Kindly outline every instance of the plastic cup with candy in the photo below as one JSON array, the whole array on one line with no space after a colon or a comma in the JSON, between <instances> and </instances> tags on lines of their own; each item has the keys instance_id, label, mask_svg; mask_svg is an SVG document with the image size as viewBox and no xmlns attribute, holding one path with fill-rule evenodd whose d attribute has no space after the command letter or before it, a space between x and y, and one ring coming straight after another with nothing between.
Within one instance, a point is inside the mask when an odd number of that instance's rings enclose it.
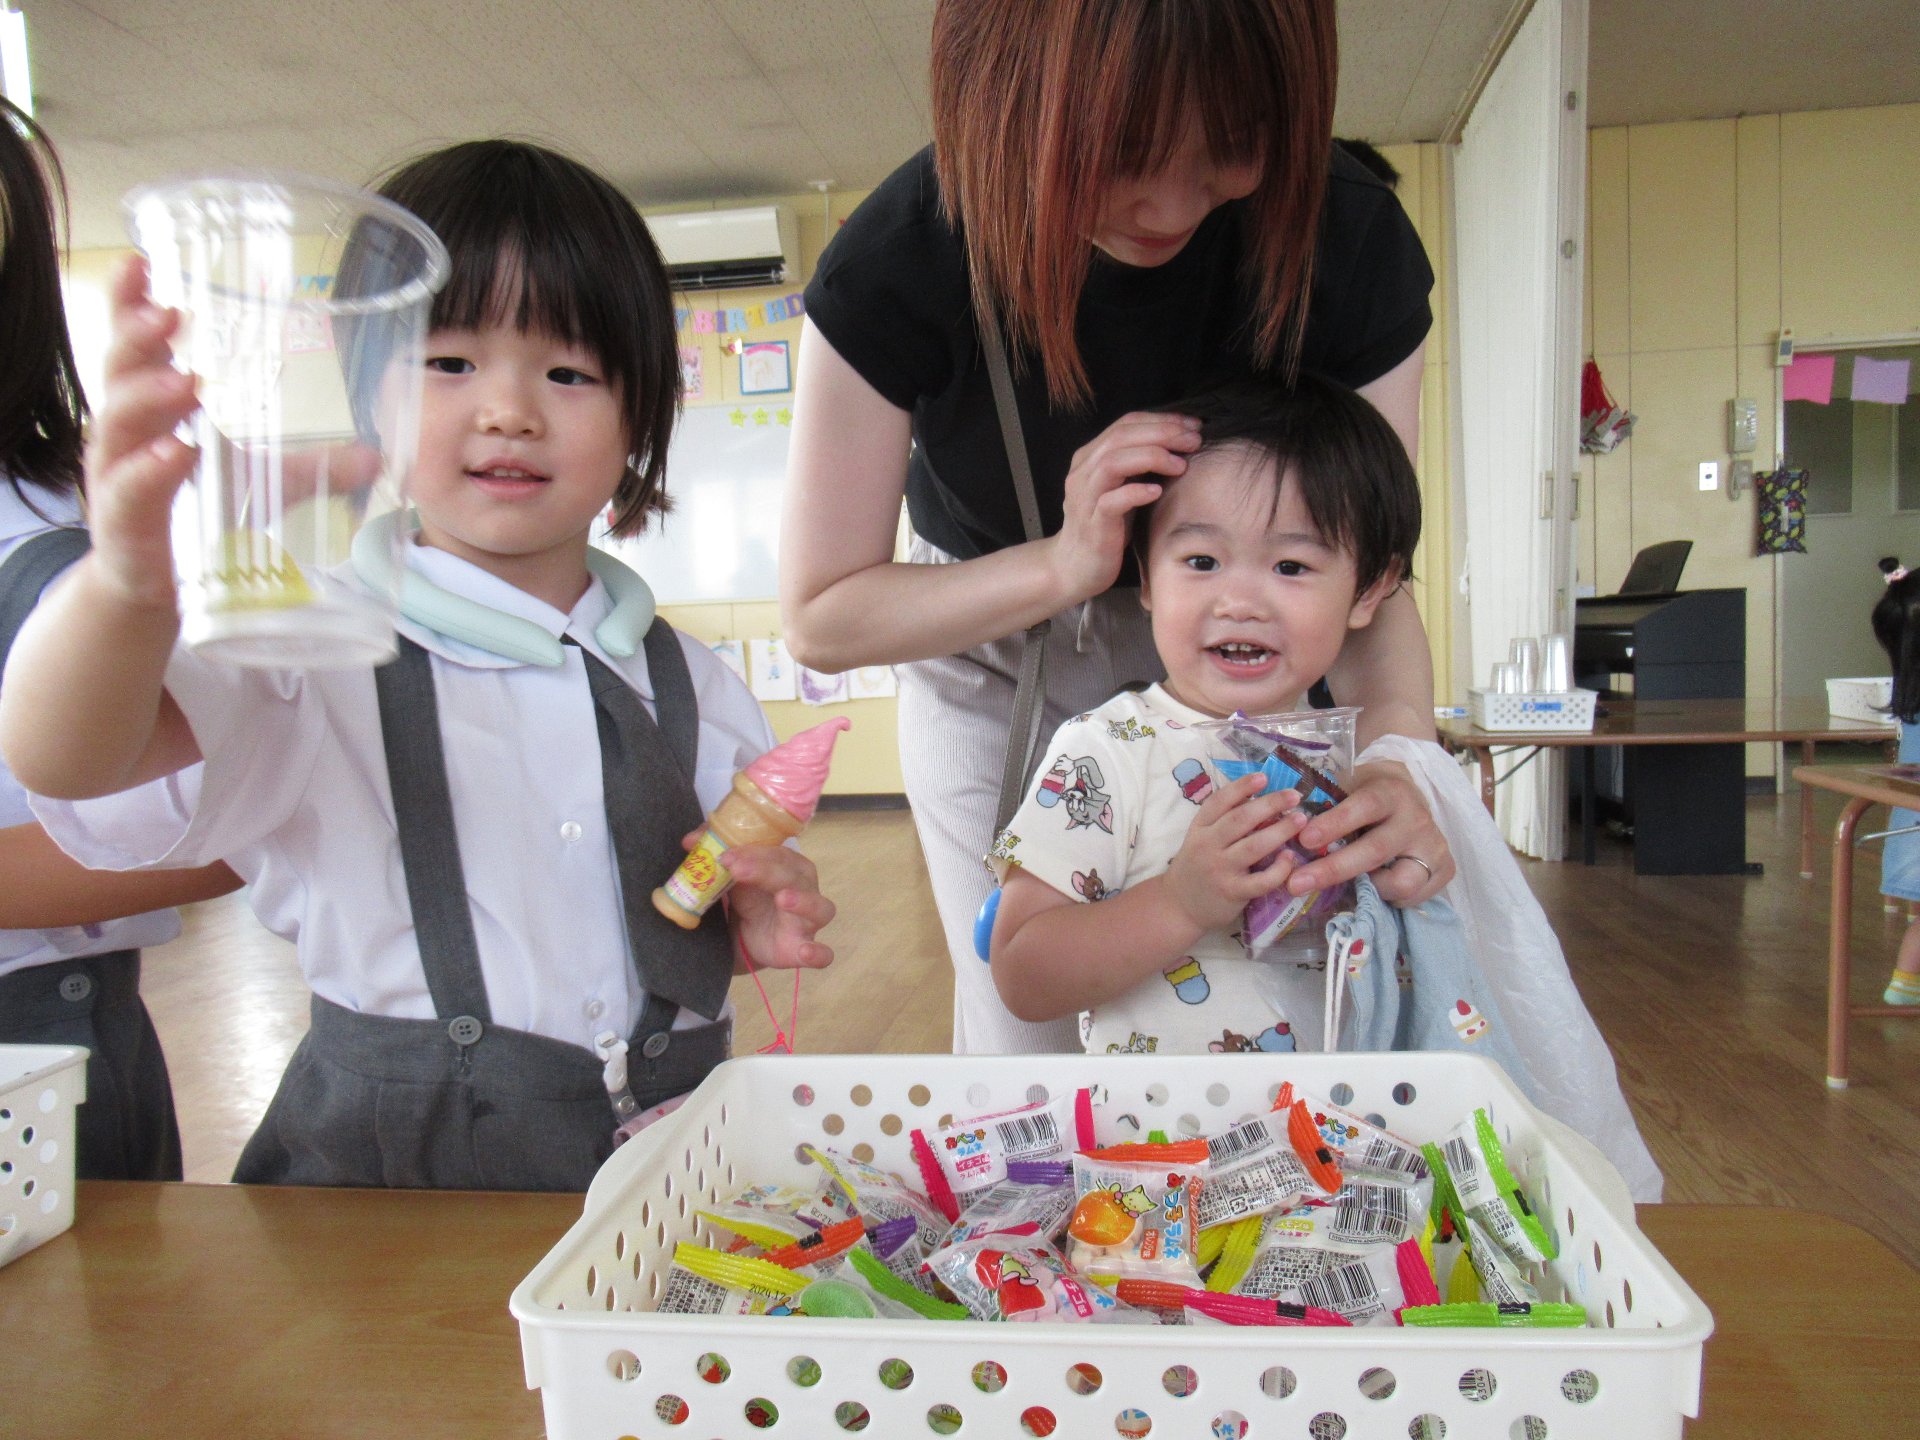
<instances>
[{"instance_id":1,"label":"plastic cup with candy","mask_svg":"<svg viewBox=\"0 0 1920 1440\"><path fill-rule=\"evenodd\" d=\"M1356 707L1331 709L1233 717L1190 727L1204 750L1203 759L1215 785L1224 785L1256 773L1266 777L1265 793L1298 791L1301 808L1315 815L1346 799L1345 785L1353 770ZM1355 907L1354 887L1351 883L1295 897L1283 886L1248 903L1244 911L1242 933L1249 955L1270 960L1319 959L1325 954L1324 927L1330 916ZM1301 865L1320 855L1290 841L1285 850Z\"/></svg>"}]
</instances>

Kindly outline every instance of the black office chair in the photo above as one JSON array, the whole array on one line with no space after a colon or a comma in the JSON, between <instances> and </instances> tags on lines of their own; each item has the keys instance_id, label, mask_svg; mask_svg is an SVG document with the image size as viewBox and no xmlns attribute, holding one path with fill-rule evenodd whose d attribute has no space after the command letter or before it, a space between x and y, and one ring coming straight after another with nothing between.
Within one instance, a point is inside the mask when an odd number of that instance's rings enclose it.
<instances>
[{"instance_id":1,"label":"black office chair","mask_svg":"<svg viewBox=\"0 0 1920 1440\"><path fill-rule=\"evenodd\" d=\"M1682 539L1658 543L1641 549L1636 555L1617 593L1622 596L1669 595L1677 592L1681 576L1693 544L1691 540Z\"/></svg>"}]
</instances>

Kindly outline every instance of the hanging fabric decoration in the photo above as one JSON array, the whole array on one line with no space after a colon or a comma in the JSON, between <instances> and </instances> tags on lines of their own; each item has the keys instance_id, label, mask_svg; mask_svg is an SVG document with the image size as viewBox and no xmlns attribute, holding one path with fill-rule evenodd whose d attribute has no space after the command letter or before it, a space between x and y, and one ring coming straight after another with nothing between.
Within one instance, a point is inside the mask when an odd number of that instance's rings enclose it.
<instances>
[{"instance_id":1,"label":"hanging fabric decoration","mask_svg":"<svg viewBox=\"0 0 1920 1440\"><path fill-rule=\"evenodd\" d=\"M1783 468L1756 475L1754 485L1758 498L1758 554L1806 553L1805 538L1806 503L1809 472L1805 469Z\"/></svg>"},{"instance_id":2,"label":"hanging fabric decoration","mask_svg":"<svg viewBox=\"0 0 1920 1440\"><path fill-rule=\"evenodd\" d=\"M1581 448L1583 452L1600 454L1609 453L1623 440L1631 435L1636 419L1633 414L1617 404L1608 392L1596 362L1590 358L1583 366L1581 385Z\"/></svg>"}]
</instances>

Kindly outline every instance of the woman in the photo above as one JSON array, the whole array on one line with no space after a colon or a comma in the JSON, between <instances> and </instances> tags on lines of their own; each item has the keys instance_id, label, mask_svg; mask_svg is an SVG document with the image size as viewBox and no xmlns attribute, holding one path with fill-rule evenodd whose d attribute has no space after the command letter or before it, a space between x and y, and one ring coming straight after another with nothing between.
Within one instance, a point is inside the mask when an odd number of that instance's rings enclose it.
<instances>
[{"instance_id":1,"label":"woman","mask_svg":"<svg viewBox=\"0 0 1920 1440\"><path fill-rule=\"evenodd\" d=\"M781 556L784 631L797 658L819 670L899 663L903 772L956 970L955 1051L980 1053L1077 1050L1071 1022L1028 1025L1005 1012L971 943L1008 741L1025 629L1047 620L1042 733L1130 684L1160 678L1126 548L1129 513L1161 491L1132 477L1179 477L1197 440L1186 417L1141 413L1211 379L1314 368L1361 389L1414 448L1432 271L1393 194L1332 145L1336 50L1333 0L1225 0L1173 7L1142 0L942 0L934 18L931 79L935 143L884 181L831 242L808 289ZM1350 799L1308 827L1306 843L1351 840L1292 882L1305 889L1371 870L1388 899L1413 904L1437 892L1453 874L1445 844L1400 765L1358 767ZM1362 705L1361 742L1389 733L1432 739L1432 666L1412 598L1399 591L1347 646L1328 681L1343 703ZM987 367L994 321L1005 333L1042 538L1028 537ZM903 491L916 537L910 564L891 560Z\"/></svg>"}]
</instances>

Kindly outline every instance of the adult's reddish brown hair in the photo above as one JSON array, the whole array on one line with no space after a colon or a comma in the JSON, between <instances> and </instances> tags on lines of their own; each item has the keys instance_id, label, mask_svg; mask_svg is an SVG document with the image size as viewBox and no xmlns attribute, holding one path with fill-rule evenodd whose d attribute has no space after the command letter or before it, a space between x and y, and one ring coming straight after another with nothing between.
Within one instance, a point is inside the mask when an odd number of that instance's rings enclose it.
<instances>
[{"instance_id":1,"label":"adult's reddish brown hair","mask_svg":"<svg viewBox=\"0 0 1920 1440\"><path fill-rule=\"evenodd\" d=\"M1244 201L1244 272L1255 346L1264 359L1292 369L1303 333L1331 145L1337 75L1335 0L942 0L933 23L930 76L937 172L948 217L964 233L976 313L997 313L1014 348L1036 351L1055 403L1083 403L1091 397L1074 330L1102 203L1115 180L1158 173L1197 122L1216 165L1260 164L1261 183Z\"/></svg>"}]
</instances>

